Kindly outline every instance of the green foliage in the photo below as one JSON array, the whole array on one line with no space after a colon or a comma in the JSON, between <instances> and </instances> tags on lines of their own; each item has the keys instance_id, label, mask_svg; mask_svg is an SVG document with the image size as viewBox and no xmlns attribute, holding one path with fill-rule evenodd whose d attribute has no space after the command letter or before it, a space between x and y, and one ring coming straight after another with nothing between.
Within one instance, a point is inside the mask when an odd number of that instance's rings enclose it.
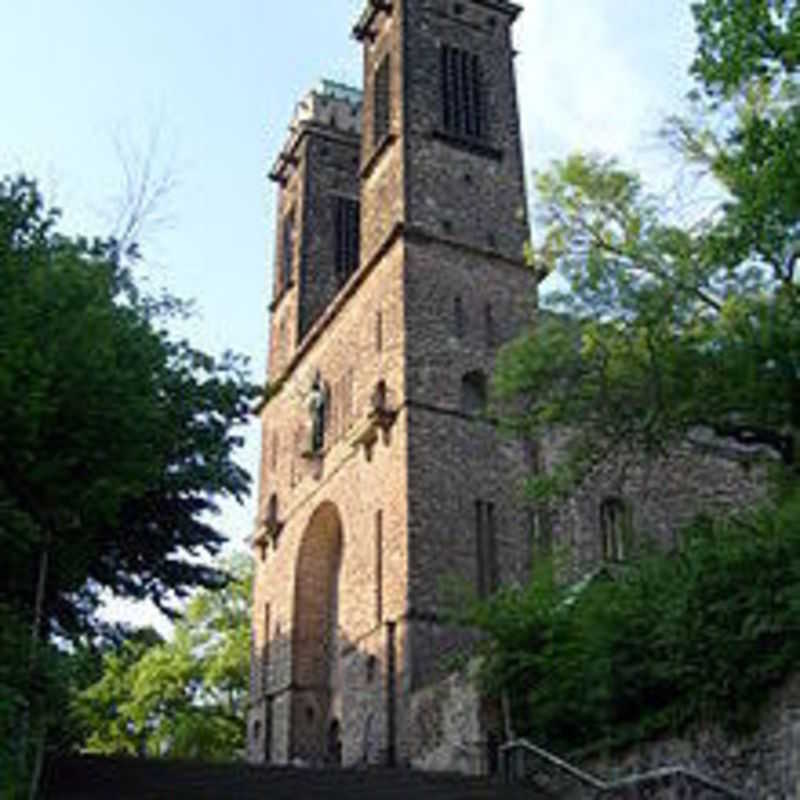
<instances>
[{"instance_id":1,"label":"green foliage","mask_svg":"<svg viewBox=\"0 0 800 800\"><path fill-rule=\"evenodd\" d=\"M569 289L549 296L535 331L510 345L501 356L493 383L500 414L511 429L537 437L559 430L565 456L552 474L539 477L534 486L543 495L571 489L601 460L661 452L701 430L740 444L758 445L792 472L796 471L800 403L800 305L796 268L800 253L800 94L795 53L800 45L797 4L783 1L708 0L695 5L700 48L693 70L700 83L694 97L702 113L696 122L670 120L668 134L686 161L699 166L716 181L722 201L705 217L682 221L660 198L647 194L639 178L611 159L576 154L536 178L543 235L533 254L535 266L561 274Z\"/></svg>"},{"instance_id":2,"label":"green foliage","mask_svg":"<svg viewBox=\"0 0 800 800\"><path fill-rule=\"evenodd\" d=\"M57 213L46 210L34 183L24 179L0 181L0 282L4 288L0 314L0 536L4 557L0 565L0 598L31 620L41 551L49 550L44 627L68 636L88 629L102 589L135 598L149 597L162 606L190 587L218 585L221 576L185 554L218 551L223 536L207 521L221 495L245 498L250 477L231 458L240 441L234 427L246 423L254 389L246 381L241 360L229 353L217 360L168 335L164 325L182 306L172 298L150 299L138 293L116 242L66 238L56 232Z\"/></svg>"},{"instance_id":3,"label":"green foliage","mask_svg":"<svg viewBox=\"0 0 800 800\"><path fill-rule=\"evenodd\" d=\"M27 706L26 694L28 686L27 663L26 656L29 633L8 607L0 605L0 797L15 798L20 787L22 763L20 757L18 732L16 728Z\"/></svg>"},{"instance_id":4,"label":"green foliage","mask_svg":"<svg viewBox=\"0 0 800 800\"><path fill-rule=\"evenodd\" d=\"M98 661L94 645L106 632L94 616L104 591L137 599L150 598L163 609L195 587L220 587L225 576L196 555L217 553L224 539L213 523L219 497L246 498L250 477L232 458L241 441L236 429L247 422L257 390L246 380L244 360L228 352L217 360L168 334L170 318L185 313L185 305L171 296L147 297L137 289L130 270L137 256L135 247L122 248L119 242L66 237L57 231L58 213L47 209L35 183L25 178L0 180L0 413L0 630L0 768L4 779L19 773L27 781L39 743L47 737L49 749L75 745L75 733L65 722L70 695L93 680Z\"/></svg>"},{"instance_id":5,"label":"green foliage","mask_svg":"<svg viewBox=\"0 0 800 800\"><path fill-rule=\"evenodd\" d=\"M104 656L100 679L75 696L73 702L73 716L85 737L84 748L92 753L230 760L240 756L244 746L245 704L248 687L250 648L250 601L252 586L252 561L244 555L232 564L233 578L223 589L199 591L189 602L183 619L176 626L173 639L167 642L130 638Z\"/></svg>"},{"instance_id":6,"label":"green foliage","mask_svg":"<svg viewBox=\"0 0 800 800\"><path fill-rule=\"evenodd\" d=\"M603 572L578 587L567 587L553 579L557 569L552 562L542 566L526 588L505 590L487 602L474 604L467 618L488 634L482 680L491 693L509 692L517 731L558 750L623 743L651 735L681 732L692 724L717 723L737 732L754 726L759 706L796 666L800 651L797 620L800 607L800 492L793 493L777 511L770 509L727 520L700 520L686 532L678 556L653 554L614 578Z\"/></svg>"},{"instance_id":7,"label":"green foliage","mask_svg":"<svg viewBox=\"0 0 800 800\"><path fill-rule=\"evenodd\" d=\"M712 95L730 97L740 90L743 85L755 79L775 79L794 73L800 64L800 8L795 0L704 0L693 5L699 39L699 49L691 70Z\"/></svg>"}]
</instances>

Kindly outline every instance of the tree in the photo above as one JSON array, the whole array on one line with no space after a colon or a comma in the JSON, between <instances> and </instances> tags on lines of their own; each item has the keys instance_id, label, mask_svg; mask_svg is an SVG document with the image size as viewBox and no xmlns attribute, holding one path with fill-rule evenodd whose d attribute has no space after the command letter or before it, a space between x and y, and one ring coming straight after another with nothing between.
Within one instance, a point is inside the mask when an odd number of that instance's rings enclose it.
<instances>
[{"instance_id":1,"label":"tree","mask_svg":"<svg viewBox=\"0 0 800 800\"><path fill-rule=\"evenodd\" d=\"M5 556L0 567L1 598L32 614L40 552L49 540L50 566L45 595L45 620L52 630L66 636L90 625L101 589L136 598L150 598L166 609L170 595L200 585L219 585L220 573L185 556L205 551L215 554L224 538L208 521L220 496L246 497L250 476L231 459L241 440L234 429L247 421L253 389L246 380L241 359L227 352L219 361L168 335L164 323L182 307L174 298L151 299L138 293L115 242L67 238L55 232L56 212L45 212L42 199L32 181L0 181L0 279L4 288L0 324L0 534Z\"/></svg>"},{"instance_id":2,"label":"tree","mask_svg":"<svg viewBox=\"0 0 800 800\"><path fill-rule=\"evenodd\" d=\"M653 551L618 581L602 575L573 587L555 579L559 566L542 560L526 587L507 587L486 602L460 605L461 619L483 631L481 673L484 689L496 697L506 693L513 698L514 731L560 753L586 748L596 753L609 746L624 746L653 736L680 735L693 726L719 727L733 734L753 733L772 690L795 672L800 650L797 621L800 586L800 491L795 490L778 506L749 511L733 519L702 519L684 531L681 558Z\"/></svg>"},{"instance_id":3,"label":"tree","mask_svg":"<svg viewBox=\"0 0 800 800\"><path fill-rule=\"evenodd\" d=\"M242 439L235 429L247 421L256 390L247 380L243 359L227 352L218 360L169 335L168 322L185 308L175 297L148 297L138 291L129 266L136 257L136 245L66 236L57 232L58 212L47 209L34 181L8 178L0 181L0 284L4 289L0 312L0 547L0 605L18 630L30 631L15 649L24 668L14 677L14 697L21 688L22 727L32 718L36 729L45 723L48 640L76 639L99 628L94 615L104 590L136 599L150 598L163 609L195 587L220 587L225 575L193 556L217 553L224 539L211 520L220 497L246 498L250 477L232 458ZM20 688L19 673L27 675Z\"/></svg>"},{"instance_id":4,"label":"tree","mask_svg":"<svg viewBox=\"0 0 800 800\"><path fill-rule=\"evenodd\" d=\"M561 273L570 288L549 299L553 314L542 314L536 332L517 341L502 354L494 383L511 427L537 436L558 427L565 435L565 457L556 472L536 482L540 491L568 490L601 460L664 452L679 439L714 436L769 450L789 475L797 472L800 423L800 304L796 275L800 246L800 88L799 84L800 12L792 0L706 0L693 6L700 45L692 69L698 85L691 98L702 113L694 120L670 119L666 132L688 162L701 167L717 181L720 203L708 215L685 222L667 213L660 199L645 192L640 179L613 161L579 154L555 165L537 179L544 235L534 255L536 266Z\"/></svg>"},{"instance_id":5,"label":"tree","mask_svg":"<svg viewBox=\"0 0 800 800\"><path fill-rule=\"evenodd\" d=\"M249 606L252 588L252 563L250 557L243 556L230 566L234 579L223 589L199 591L190 602L169 643L140 637L130 638L103 657L101 678L76 696L73 702L73 715L85 733L84 748L90 752L101 753L229 760L240 756L244 746L245 704L248 688L250 649L250 621Z\"/></svg>"}]
</instances>

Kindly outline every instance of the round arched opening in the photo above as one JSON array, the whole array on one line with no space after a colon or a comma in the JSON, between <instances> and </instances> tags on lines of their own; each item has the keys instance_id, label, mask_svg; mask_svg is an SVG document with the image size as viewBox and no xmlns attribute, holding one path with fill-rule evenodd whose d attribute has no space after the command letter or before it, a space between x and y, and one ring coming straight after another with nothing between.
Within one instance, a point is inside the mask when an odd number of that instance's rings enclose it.
<instances>
[{"instance_id":1,"label":"round arched opening","mask_svg":"<svg viewBox=\"0 0 800 800\"><path fill-rule=\"evenodd\" d=\"M339 753L331 752L333 739L330 734L330 725L336 717L335 704L339 691L339 653L340 647L338 631L339 577L341 567L343 540L341 519L337 508L331 503L324 503L313 514L302 537L296 565L292 646L292 682L296 690L293 755L309 763L336 763Z\"/></svg>"}]
</instances>

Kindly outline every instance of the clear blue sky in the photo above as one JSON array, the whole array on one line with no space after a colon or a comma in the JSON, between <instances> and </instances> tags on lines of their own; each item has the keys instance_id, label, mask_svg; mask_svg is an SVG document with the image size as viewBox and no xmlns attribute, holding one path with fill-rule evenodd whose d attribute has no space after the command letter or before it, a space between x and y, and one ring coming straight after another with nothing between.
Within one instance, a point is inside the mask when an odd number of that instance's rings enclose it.
<instances>
[{"instance_id":1,"label":"clear blue sky","mask_svg":"<svg viewBox=\"0 0 800 800\"><path fill-rule=\"evenodd\" d=\"M268 167L281 146L294 103L322 76L360 84L361 53L350 35L351 24L366 0L315 0L287 3L276 0L137 0L0 0L0 174L22 172L38 178L49 199L64 209L67 229L102 235L108 233L116 195L122 184L122 167L113 142L144 151L153 130L160 132L159 163L172 169L178 182L165 207L169 223L151 229L144 243L147 280L197 302L199 313L188 331L197 344L216 352L228 347L251 355L255 377L263 378L267 338L267 311L273 242L274 187L265 179ZM665 181L669 159L655 146L653 134L664 115L677 109L689 86L687 71L694 45L688 0L523 0L526 10L517 26L518 71L527 171L578 148L615 154L658 181ZM255 501L245 508L226 507L221 524L236 545L250 534ZM258 438L255 424L242 458L254 473L258 456Z\"/></svg>"}]
</instances>

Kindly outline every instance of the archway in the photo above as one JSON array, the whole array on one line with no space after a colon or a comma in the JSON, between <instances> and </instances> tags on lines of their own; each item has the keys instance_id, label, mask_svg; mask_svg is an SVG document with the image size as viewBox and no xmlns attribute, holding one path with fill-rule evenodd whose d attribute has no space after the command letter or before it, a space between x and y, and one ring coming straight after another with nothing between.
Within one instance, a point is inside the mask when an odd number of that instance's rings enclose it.
<instances>
[{"instance_id":1,"label":"archway","mask_svg":"<svg viewBox=\"0 0 800 800\"><path fill-rule=\"evenodd\" d=\"M336 763L338 758L331 731L339 731L340 710L337 706L340 696L338 616L339 594L339 578L342 556L342 527L340 515L333 503L325 502L314 512L301 540L296 566L292 647L292 682L294 689L292 755L312 764Z\"/></svg>"}]
</instances>

